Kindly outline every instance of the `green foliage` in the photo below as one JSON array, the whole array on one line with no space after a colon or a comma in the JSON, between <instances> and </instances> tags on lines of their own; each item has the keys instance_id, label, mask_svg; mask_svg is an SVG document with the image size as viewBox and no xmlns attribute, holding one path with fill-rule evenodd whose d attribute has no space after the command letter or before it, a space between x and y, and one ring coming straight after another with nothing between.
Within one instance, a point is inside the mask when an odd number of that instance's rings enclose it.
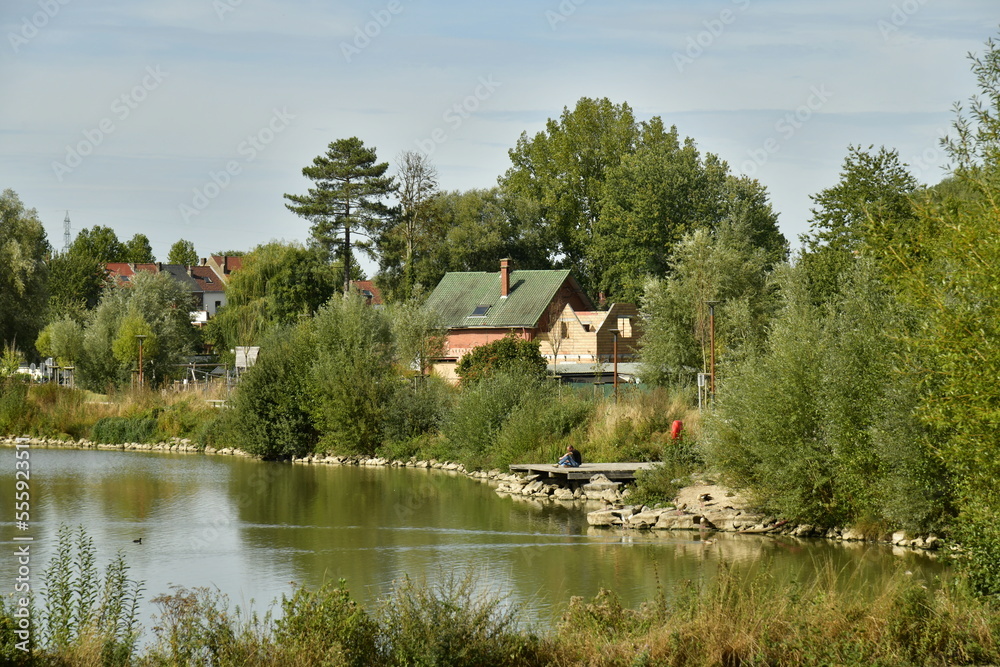
<instances>
[{"instance_id":1,"label":"green foliage","mask_svg":"<svg viewBox=\"0 0 1000 667\"><path fill-rule=\"evenodd\" d=\"M538 639L521 632L518 627L518 609L497 596L477 590L477 579L468 575L461 579L452 577L437 585L419 585L407 579L397 585L392 596L380 607L378 615L386 648L386 662L390 665L438 665L442 666L491 665L519 665L538 664L537 653Z\"/></svg>"},{"instance_id":2,"label":"green foliage","mask_svg":"<svg viewBox=\"0 0 1000 667\"><path fill-rule=\"evenodd\" d=\"M477 347L462 357L456 365L456 373L464 384L474 383L499 372L514 369L528 377L543 378L546 372L546 362L540 351L540 342L523 339L513 332L509 332L505 337Z\"/></svg>"},{"instance_id":3,"label":"green foliage","mask_svg":"<svg viewBox=\"0 0 1000 667\"><path fill-rule=\"evenodd\" d=\"M147 664L167 667L175 665L231 665L264 664L267 642L265 632L269 619L261 619L255 614L245 615L237 608L231 611L228 598L217 590L201 587L191 590L175 586L173 594L160 596L151 600L160 610L154 628L155 639L145 660Z\"/></svg>"},{"instance_id":4,"label":"green foliage","mask_svg":"<svg viewBox=\"0 0 1000 667\"><path fill-rule=\"evenodd\" d=\"M94 308L100 300L101 292L106 280L105 262L88 254L74 251L71 245L71 251L63 253L54 253L48 262L49 306L54 317L69 317L78 321L83 319L87 311Z\"/></svg>"},{"instance_id":5,"label":"green foliage","mask_svg":"<svg viewBox=\"0 0 1000 667\"><path fill-rule=\"evenodd\" d=\"M162 385L178 372L176 368L193 349L197 334L189 319L191 295L186 288L167 274L138 272L128 288L106 290L98 306L89 317L85 326L82 349L77 365L79 382L84 387L101 392L109 386L121 387L129 384L137 346L134 334L145 331L155 342L151 351L144 350L144 377L147 384L153 386ZM115 342L125 359L115 353Z\"/></svg>"},{"instance_id":6,"label":"green foliage","mask_svg":"<svg viewBox=\"0 0 1000 667\"><path fill-rule=\"evenodd\" d=\"M128 241L123 245L123 252L122 261L135 264L152 263L156 261L148 238L145 234L137 233Z\"/></svg>"},{"instance_id":7,"label":"green foliage","mask_svg":"<svg viewBox=\"0 0 1000 667\"><path fill-rule=\"evenodd\" d=\"M947 511L948 481L928 444L927 435L907 408L913 406L912 391L905 377L896 372L895 361L905 351L898 339L885 333L903 334L911 326L903 310L880 282L874 263L861 261L843 278L844 292L824 309L814 305L803 270L790 268L782 277L783 309L772 327L768 349L724 369L716 410L708 421L707 451L710 465L725 471L737 486L748 488L763 507L792 518L821 525L844 525L856 522L890 523L924 530L939 527Z\"/></svg>"},{"instance_id":8,"label":"green foliage","mask_svg":"<svg viewBox=\"0 0 1000 667\"><path fill-rule=\"evenodd\" d=\"M528 401L541 400L550 390L545 386L543 378L536 373L528 374L515 368L496 372L465 388L442 428L442 434L454 449L458 458L479 467L491 451L504 425L514 412Z\"/></svg>"},{"instance_id":9,"label":"green foliage","mask_svg":"<svg viewBox=\"0 0 1000 667\"><path fill-rule=\"evenodd\" d=\"M295 326L276 330L265 340L255 365L244 373L233 399L233 421L238 442L248 453L267 459L301 456L312 451L318 439L318 434L310 414L312 395L308 380L316 347L313 322L306 320Z\"/></svg>"},{"instance_id":10,"label":"green foliage","mask_svg":"<svg viewBox=\"0 0 1000 667\"><path fill-rule=\"evenodd\" d=\"M918 188L918 182L899 161L899 152L882 147L873 155L871 145L866 151L857 146L850 146L838 184L812 197L816 208L812 209L811 234L801 237L805 248L800 260L809 277L811 294L819 302L825 302L838 292L842 275L848 271L856 255L882 257L887 246L907 236L915 225L916 213L910 197Z\"/></svg>"},{"instance_id":11,"label":"green foliage","mask_svg":"<svg viewBox=\"0 0 1000 667\"><path fill-rule=\"evenodd\" d=\"M26 645L33 650L35 642L30 639L26 642L14 632L19 629L19 619L14 615L17 610L17 597L11 595L9 604L5 596L0 596L0 663L14 667L26 666L32 663L31 653L22 650L18 647L20 643L22 648Z\"/></svg>"},{"instance_id":12,"label":"green foliage","mask_svg":"<svg viewBox=\"0 0 1000 667\"><path fill-rule=\"evenodd\" d=\"M232 275L226 289L227 303L209 323L207 336L218 350L228 350L238 346L259 345L270 328L294 323L300 316L313 315L337 290L343 272L328 266L318 251L307 249L299 245L274 242L255 247L244 259L242 268Z\"/></svg>"},{"instance_id":13,"label":"green foliage","mask_svg":"<svg viewBox=\"0 0 1000 667\"><path fill-rule=\"evenodd\" d=\"M14 344L19 340L21 346L30 345L44 324L48 297L47 284L47 267L43 260L50 249L43 226L34 209L26 209L14 191L7 188L0 195L0 343Z\"/></svg>"},{"instance_id":14,"label":"green foliage","mask_svg":"<svg viewBox=\"0 0 1000 667\"><path fill-rule=\"evenodd\" d=\"M40 332L35 344L36 349L45 358L51 357L55 359L57 364L61 366L75 365L76 361L82 356L84 331L82 326L75 320L69 317L64 317L50 323Z\"/></svg>"},{"instance_id":15,"label":"green foliage","mask_svg":"<svg viewBox=\"0 0 1000 667\"><path fill-rule=\"evenodd\" d=\"M383 227L376 241L379 250L380 282L384 293L390 295L393 300L411 299L422 290L423 285L418 284L416 262L428 254L434 220L432 202L437 195L437 171L426 154L415 151L405 151L398 158L397 170L399 207Z\"/></svg>"},{"instance_id":16,"label":"green foliage","mask_svg":"<svg viewBox=\"0 0 1000 667\"><path fill-rule=\"evenodd\" d=\"M193 242L184 239L180 239L171 246L168 253L168 263L186 266L193 266L199 264L199 259Z\"/></svg>"},{"instance_id":17,"label":"green foliage","mask_svg":"<svg viewBox=\"0 0 1000 667\"><path fill-rule=\"evenodd\" d=\"M352 599L343 578L336 587L329 580L317 590L311 591L303 587L297 588L291 597L282 596L280 617L274 624L274 642L289 663L304 656L309 656L310 664L323 665L356 665L360 667L380 663L379 626L357 602Z\"/></svg>"},{"instance_id":18,"label":"green foliage","mask_svg":"<svg viewBox=\"0 0 1000 667\"><path fill-rule=\"evenodd\" d=\"M29 387L27 383L17 376L12 375L5 377L0 377L0 433L17 434L26 432L34 416L28 402Z\"/></svg>"},{"instance_id":19,"label":"green foliage","mask_svg":"<svg viewBox=\"0 0 1000 667\"><path fill-rule=\"evenodd\" d=\"M92 540L81 526L75 534L64 524L59 527L56 550L43 574L43 604L39 625L46 650L57 654L96 646L102 665L129 665L137 647L139 632L137 612L143 584L128 577L128 567L121 553L107 566L102 586L96 563L96 552Z\"/></svg>"},{"instance_id":20,"label":"green foliage","mask_svg":"<svg viewBox=\"0 0 1000 667\"><path fill-rule=\"evenodd\" d=\"M700 155L692 138L681 139L675 126L667 130L659 116L640 124L627 104L616 105L607 99L581 98L573 110L565 109L558 120L548 120L545 130L530 138L524 133L509 154L513 165L501 179L503 195L516 201L528 224L522 225L545 244L543 258L570 268L588 293L603 291L616 301L637 301L647 278L664 278L669 274L672 249L682 236L696 229L713 229L726 220L746 226L751 244L782 260L787 246L777 227L777 217L767 203L765 190L757 181L728 175L728 166L713 154Z\"/></svg>"},{"instance_id":21,"label":"green foliage","mask_svg":"<svg viewBox=\"0 0 1000 667\"><path fill-rule=\"evenodd\" d=\"M983 56L970 56L982 96L971 99L968 113L959 104L954 137L944 143L954 163L957 196L936 197L923 204L917 222L905 237L895 239L886 252L893 258L888 271L899 288L901 298L920 325L906 332L907 360L920 393L916 412L929 431L933 447L953 482L959 516L955 526L965 551L961 563L973 588L980 594L1000 595L1000 535L995 526L1000 504L996 481L1000 475L1000 443L995 426L1000 418L1000 402L990 383L1000 370L1000 333L1000 238L995 227L1000 211L996 196L1000 189L1000 98L996 95L1000 81L1000 45L990 40Z\"/></svg>"},{"instance_id":22,"label":"green foliage","mask_svg":"<svg viewBox=\"0 0 1000 667\"><path fill-rule=\"evenodd\" d=\"M159 350L158 340L149 324L145 320L141 314L132 312L119 325L118 334L112 344L112 351L116 359L124 363L138 362L140 347L139 335L143 336L141 347L144 358L155 358Z\"/></svg>"},{"instance_id":23,"label":"green foliage","mask_svg":"<svg viewBox=\"0 0 1000 667\"><path fill-rule=\"evenodd\" d=\"M327 450L372 455L381 442L384 415L387 403L398 389L401 380L393 365L397 360L390 319L385 311L372 308L357 294L332 298L316 315L316 356L309 378L313 393L312 414L321 436L320 447Z\"/></svg>"},{"instance_id":24,"label":"green foliage","mask_svg":"<svg viewBox=\"0 0 1000 667\"><path fill-rule=\"evenodd\" d=\"M690 384L698 371L709 368L710 347L709 301L716 301L716 355L734 360L761 348L766 338L766 329L777 306L769 278L773 262L781 255L752 245L748 230L724 221L714 233L702 228L688 234L676 245L671 261L671 276L664 280L648 280L643 301L644 324L641 344L642 376L644 382L658 386Z\"/></svg>"},{"instance_id":25,"label":"green foliage","mask_svg":"<svg viewBox=\"0 0 1000 667\"><path fill-rule=\"evenodd\" d=\"M435 376L415 377L404 383L400 383L387 402L383 418L383 441L389 446L408 443L423 436L435 434L440 430L456 398L456 391L447 381Z\"/></svg>"}]
</instances>

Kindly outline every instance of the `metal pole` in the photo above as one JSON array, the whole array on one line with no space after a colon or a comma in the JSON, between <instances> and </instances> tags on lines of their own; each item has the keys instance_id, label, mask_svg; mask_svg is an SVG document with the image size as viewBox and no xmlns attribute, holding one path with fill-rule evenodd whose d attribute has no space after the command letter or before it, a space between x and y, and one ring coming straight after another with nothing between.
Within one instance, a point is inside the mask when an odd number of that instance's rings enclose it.
<instances>
[{"instance_id":1,"label":"metal pole","mask_svg":"<svg viewBox=\"0 0 1000 667\"><path fill-rule=\"evenodd\" d=\"M617 348L619 329L611 329L610 331L613 335L613 382L615 402L617 405L619 400L618 385L618 346Z\"/></svg>"}]
</instances>

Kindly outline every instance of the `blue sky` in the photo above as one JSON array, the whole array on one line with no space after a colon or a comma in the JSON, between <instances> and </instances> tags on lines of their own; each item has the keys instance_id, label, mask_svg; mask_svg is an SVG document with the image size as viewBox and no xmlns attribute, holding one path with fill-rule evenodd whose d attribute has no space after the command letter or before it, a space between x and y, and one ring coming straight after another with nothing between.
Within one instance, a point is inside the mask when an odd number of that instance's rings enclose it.
<instances>
[{"instance_id":1,"label":"blue sky","mask_svg":"<svg viewBox=\"0 0 1000 667\"><path fill-rule=\"evenodd\" d=\"M304 193L310 184L300 171L334 139L357 136L390 163L403 150L423 149L438 167L442 189L490 188L509 165L507 153L522 132L534 133L584 95L629 103L641 120L656 115L741 172L767 185L783 231L793 244L808 228L810 195L835 184L849 144L895 147L922 182L938 182L946 160L937 143L953 119L952 105L976 92L966 53L979 51L1000 25L997 0L844 0L820 3L788 0L547 0L498 3L415 0L172 0L166 3L113 0L5 0L0 11L0 142L0 187L13 189L40 214L54 247L62 247L64 213L69 210L74 234L85 226L110 225L123 240L141 231L149 237L159 260L180 237L194 241L199 254L250 247L274 239L306 241L309 225L284 208L283 193Z\"/></svg>"}]
</instances>

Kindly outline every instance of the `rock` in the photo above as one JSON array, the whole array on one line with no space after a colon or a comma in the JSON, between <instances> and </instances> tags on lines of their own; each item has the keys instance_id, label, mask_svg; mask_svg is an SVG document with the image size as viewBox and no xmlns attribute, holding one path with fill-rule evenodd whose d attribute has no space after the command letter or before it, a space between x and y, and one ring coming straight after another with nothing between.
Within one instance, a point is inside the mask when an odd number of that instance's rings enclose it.
<instances>
[{"instance_id":1,"label":"rock","mask_svg":"<svg viewBox=\"0 0 1000 667\"><path fill-rule=\"evenodd\" d=\"M694 522L694 515L682 515L680 516L663 513L659 518L654 528L658 530L697 530L698 526Z\"/></svg>"},{"instance_id":2,"label":"rock","mask_svg":"<svg viewBox=\"0 0 1000 667\"><path fill-rule=\"evenodd\" d=\"M937 535L931 534L925 538L924 543L924 549L934 550L940 548L941 544L941 540Z\"/></svg>"},{"instance_id":3,"label":"rock","mask_svg":"<svg viewBox=\"0 0 1000 667\"><path fill-rule=\"evenodd\" d=\"M891 542L893 545L900 546L904 545L908 540L907 532L903 531L898 531L893 533L891 537Z\"/></svg>"},{"instance_id":4,"label":"rock","mask_svg":"<svg viewBox=\"0 0 1000 667\"><path fill-rule=\"evenodd\" d=\"M587 520L589 525L596 526L608 526L621 525L622 521L620 517L616 515L613 510L600 510L587 513Z\"/></svg>"},{"instance_id":5,"label":"rock","mask_svg":"<svg viewBox=\"0 0 1000 667\"><path fill-rule=\"evenodd\" d=\"M561 500L574 500L575 494L573 490L566 488L558 488L552 495L554 499Z\"/></svg>"},{"instance_id":6,"label":"rock","mask_svg":"<svg viewBox=\"0 0 1000 667\"><path fill-rule=\"evenodd\" d=\"M842 532L841 539L845 541L862 541L866 539L863 533L855 528L852 527Z\"/></svg>"},{"instance_id":7,"label":"rock","mask_svg":"<svg viewBox=\"0 0 1000 667\"><path fill-rule=\"evenodd\" d=\"M815 531L814 526L807 524L802 524L795 527L792 532L792 535L798 537L808 537L812 535Z\"/></svg>"}]
</instances>

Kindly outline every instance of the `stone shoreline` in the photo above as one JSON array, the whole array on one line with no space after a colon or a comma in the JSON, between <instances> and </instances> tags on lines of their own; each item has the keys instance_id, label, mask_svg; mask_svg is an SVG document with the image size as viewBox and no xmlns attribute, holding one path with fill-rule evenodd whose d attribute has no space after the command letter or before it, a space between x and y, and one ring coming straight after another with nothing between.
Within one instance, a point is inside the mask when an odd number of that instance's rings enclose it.
<instances>
[{"instance_id":1,"label":"stone shoreline","mask_svg":"<svg viewBox=\"0 0 1000 667\"><path fill-rule=\"evenodd\" d=\"M321 455L292 458L291 464L342 465L430 469L452 472L495 485L497 494L518 499L555 502L586 508L600 503L602 507L587 512L588 524L595 527L625 530L724 532L742 534L822 538L850 542L870 542L922 550L936 550L942 546L942 540L935 535L911 535L903 531L872 537L852 528L834 528L822 530L806 524L796 524L752 512L741 496L709 480L697 479L679 492L672 505L651 507L626 504L631 490L600 475L595 475L589 482L572 487L543 482L534 475L506 473L498 469L487 471L468 471L463 464L430 460L398 461L377 457ZM225 455L253 458L249 453L233 448L199 447L188 439L175 438L159 443L100 444L85 440L61 440L53 438L22 437L0 437L0 446L13 446L21 442L40 447Z\"/></svg>"}]
</instances>

